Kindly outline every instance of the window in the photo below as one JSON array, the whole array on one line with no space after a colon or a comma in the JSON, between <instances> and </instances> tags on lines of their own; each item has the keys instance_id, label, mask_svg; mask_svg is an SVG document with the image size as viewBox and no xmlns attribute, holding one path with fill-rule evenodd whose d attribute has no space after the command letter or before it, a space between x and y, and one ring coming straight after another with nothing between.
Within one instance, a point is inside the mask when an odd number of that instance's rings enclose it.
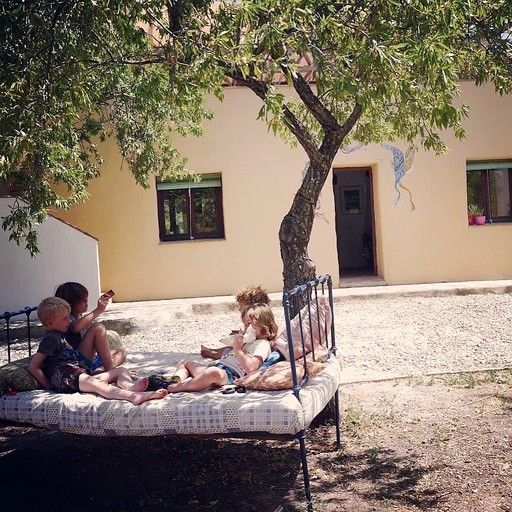
<instances>
[{"instance_id":1,"label":"window","mask_svg":"<svg viewBox=\"0 0 512 512\"><path fill-rule=\"evenodd\" d=\"M200 174L200 181L180 180L157 181L157 195L160 241L204 239L216 239L224 237L224 231L222 201L222 186L220 173Z\"/></svg>"},{"instance_id":2,"label":"window","mask_svg":"<svg viewBox=\"0 0 512 512\"><path fill-rule=\"evenodd\" d=\"M468 162L466 166L467 174L467 196L468 206L471 204L477 205L484 213L487 222L512 222L511 200L512 194L512 161L483 161L479 162Z\"/></svg>"}]
</instances>

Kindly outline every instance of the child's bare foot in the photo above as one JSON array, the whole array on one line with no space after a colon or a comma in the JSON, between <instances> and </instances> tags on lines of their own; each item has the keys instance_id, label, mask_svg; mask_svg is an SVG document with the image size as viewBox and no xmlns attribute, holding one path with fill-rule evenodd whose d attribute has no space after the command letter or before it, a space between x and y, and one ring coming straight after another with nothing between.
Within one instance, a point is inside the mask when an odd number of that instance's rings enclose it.
<instances>
[{"instance_id":1,"label":"child's bare foot","mask_svg":"<svg viewBox=\"0 0 512 512\"><path fill-rule=\"evenodd\" d=\"M200 355L204 358L208 358L211 357L211 349L203 345L201 345L200 351Z\"/></svg>"},{"instance_id":2,"label":"child's bare foot","mask_svg":"<svg viewBox=\"0 0 512 512\"><path fill-rule=\"evenodd\" d=\"M148 377L143 377L133 382L133 384L130 390L136 392L144 392L148 389L149 381Z\"/></svg>"},{"instance_id":3,"label":"child's bare foot","mask_svg":"<svg viewBox=\"0 0 512 512\"><path fill-rule=\"evenodd\" d=\"M201 345L200 354L203 358L210 358L217 359L219 358L218 349L212 349L207 347L203 345Z\"/></svg>"},{"instance_id":4,"label":"child's bare foot","mask_svg":"<svg viewBox=\"0 0 512 512\"><path fill-rule=\"evenodd\" d=\"M131 401L133 405L139 405L147 401L157 399L161 399L168 395L167 390L163 389L158 389L160 390L136 393L134 397Z\"/></svg>"}]
</instances>

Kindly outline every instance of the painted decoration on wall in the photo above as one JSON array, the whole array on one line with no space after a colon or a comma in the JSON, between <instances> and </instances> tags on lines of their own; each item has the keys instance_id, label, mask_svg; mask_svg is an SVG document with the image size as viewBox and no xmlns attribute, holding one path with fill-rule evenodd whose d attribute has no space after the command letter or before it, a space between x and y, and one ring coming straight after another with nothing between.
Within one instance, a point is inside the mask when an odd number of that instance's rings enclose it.
<instances>
[{"instance_id":1,"label":"painted decoration on wall","mask_svg":"<svg viewBox=\"0 0 512 512\"><path fill-rule=\"evenodd\" d=\"M363 146L364 145L360 143L352 147L346 146L342 146L341 151L345 154L349 154L362 148Z\"/></svg>"},{"instance_id":2,"label":"painted decoration on wall","mask_svg":"<svg viewBox=\"0 0 512 512\"><path fill-rule=\"evenodd\" d=\"M395 175L395 182L394 186L397 193L395 204L398 203L401 197L401 193L399 187L404 190L409 194L409 198L411 205L411 210L415 210L415 206L413 201L411 192L401 181L404 176L411 170L414 158L415 148L413 144L409 146L405 154L397 147L388 143L384 142L380 143L381 147L391 152L393 157L391 164ZM364 144L358 144L354 146L343 146L340 150L345 154L349 154L362 148Z\"/></svg>"},{"instance_id":3,"label":"painted decoration on wall","mask_svg":"<svg viewBox=\"0 0 512 512\"><path fill-rule=\"evenodd\" d=\"M397 192L396 204L400 200L401 194L399 187L406 191L409 195L411 206L411 210L415 210L415 206L412 199L412 194L409 189L402 184L401 180L412 167L415 149L413 145L409 146L405 155L399 148L388 143L383 142L380 146L391 152L393 156L392 165L395 176L395 183L394 187Z\"/></svg>"}]
</instances>

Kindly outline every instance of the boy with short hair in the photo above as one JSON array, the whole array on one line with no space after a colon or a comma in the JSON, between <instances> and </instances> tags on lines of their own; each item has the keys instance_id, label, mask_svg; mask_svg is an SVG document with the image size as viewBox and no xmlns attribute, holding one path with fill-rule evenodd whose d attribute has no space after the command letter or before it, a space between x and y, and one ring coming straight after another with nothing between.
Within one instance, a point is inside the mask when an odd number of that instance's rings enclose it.
<instances>
[{"instance_id":1,"label":"boy with short hair","mask_svg":"<svg viewBox=\"0 0 512 512\"><path fill-rule=\"evenodd\" d=\"M28 366L28 370L44 388L63 393L85 392L94 393L109 399L124 400L130 401L134 405L139 405L149 400L162 398L167 395L167 390L147 391L148 383L148 378L143 378L133 382L126 368L119 367L100 373L92 375L78 363L74 349L69 345L64 336L70 323L70 305L62 299L57 297L48 297L39 304L37 312L39 318L45 329L45 333L36 353L31 360ZM118 387L111 385L115 381Z\"/></svg>"}]
</instances>

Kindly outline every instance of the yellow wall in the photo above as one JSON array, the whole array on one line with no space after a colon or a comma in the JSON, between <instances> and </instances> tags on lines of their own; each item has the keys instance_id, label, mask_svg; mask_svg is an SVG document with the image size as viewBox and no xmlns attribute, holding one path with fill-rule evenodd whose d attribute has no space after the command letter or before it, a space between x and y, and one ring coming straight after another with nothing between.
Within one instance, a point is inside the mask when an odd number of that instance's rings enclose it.
<instances>
[{"instance_id":1,"label":"yellow wall","mask_svg":"<svg viewBox=\"0 0 512 512\"><path fill-rule=\"evenodd\" d=\"M229 88L224 103L212 102L217 117L206 125L208 132L203 138L180 140L178 145L189 160L188 168L197 172L222 172L225 231L225 240L169 242L159 243L155 185L152 179L149 191L137 186L127 169L120 170L121 161L114 144L110 143L102 149L105 161L101 177L91 185L89 202L61 216L98 238L102 289L114 288L120 301L231 294L247 284L260 284L270 291L282 290L282 265L279 252L278 233L281 220L288 210L299 184L306 157L301 147L293 149L267 131L263 122L255 120L261 103L250 91L240 88ZM397 202L390 152L377 145L347 154L340 152L334 162L333 167L367 166L372 168L377 262L378 273L388 284L512 278L512 266L507 256L512 248L511 224L472 226L467 225L465 160L492 159L512 159L512 147L509 128L512 97L499 97L489 88L476 88L468 81L462 84L463 103L471 105L472 112L466 124L467 138L461 142L447 134L450 151L442 156L421 152L416 155L413 168L402 181L410 191L416 208L412 211L408 193L401 189L401 199ZM322 193L309 251L319 274L338 275L334 204L332 184L329 178Z\"/></svg>"}]
</instances>

